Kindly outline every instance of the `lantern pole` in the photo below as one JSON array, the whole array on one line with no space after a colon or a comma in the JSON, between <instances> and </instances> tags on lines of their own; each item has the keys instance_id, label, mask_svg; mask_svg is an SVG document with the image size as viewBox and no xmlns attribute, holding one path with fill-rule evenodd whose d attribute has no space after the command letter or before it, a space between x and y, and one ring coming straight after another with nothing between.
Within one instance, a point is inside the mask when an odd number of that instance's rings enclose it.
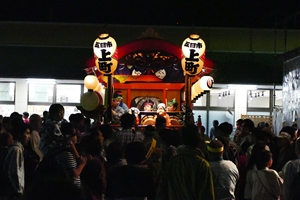
<instances>
[{"instance_id":1,"label":"lantern pole","mask_svg":"<svg viewBox=\"0 0 300 200\"><path fill-rule=\"evenodd\" d=\"M108 110L107 109L107 114L108 122L112 122L112 76L113 75L109 74L105 76L109 77L108 78L107 86L108 90L107 89L108 94L107 97L109 102L107 103L109 103L107 108Z\"/></svg>"},{"instance_id":2,"label":"lantern pole","mask_svg":"<svg viewBox=\"0 0 300 200\"><path fill-rule=\"evenodd\" d=\"M186 126L188 124L194 124L193 113L192 114L191 103L191 77L189 75L185 74L185 93L186 109L185 118L185 122Z\"/></svg>"}]
</instances>

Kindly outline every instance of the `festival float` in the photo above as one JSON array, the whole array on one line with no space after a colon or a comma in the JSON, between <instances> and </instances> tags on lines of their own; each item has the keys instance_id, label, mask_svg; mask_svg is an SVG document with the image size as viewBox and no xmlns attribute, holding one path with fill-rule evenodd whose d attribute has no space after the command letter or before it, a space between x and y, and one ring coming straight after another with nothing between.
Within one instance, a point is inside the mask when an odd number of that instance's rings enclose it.
<instances>
[{"instance_id":1,"label":"festival float","mask_svg":"<svg viewBox=\"0 0 300 200\"><path fill-rule=\"evenodd\" d=\"M78 106L79 110L86 116L102 123L111 123L111 113L104 115L105 110L110 109L111 105L112 94L117 91L122 93L122 101L129 107L129 111L136 115L138 126L154 125L156 116L164 114L168 119L168 126L180 127L186 123L193 123L192 108L192 103L213 87L213 79L209 76L213 63L209 60L205 58L205 44L198 34L193 34L183 41L182 48L158 37L157 34L150 34L122 46L117 47L116 41L107 34L100 34L93 44L94 52L94 57L91 65L86 68L87 76L84 83L88 91L82 95L81 102L81 106Z\"/></svg>"}]
</instances>

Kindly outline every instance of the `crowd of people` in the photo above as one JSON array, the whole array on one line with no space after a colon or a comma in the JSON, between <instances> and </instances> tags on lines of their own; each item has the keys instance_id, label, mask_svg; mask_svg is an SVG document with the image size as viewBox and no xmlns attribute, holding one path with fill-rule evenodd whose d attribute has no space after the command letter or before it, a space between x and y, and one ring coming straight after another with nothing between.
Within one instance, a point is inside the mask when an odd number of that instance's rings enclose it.
<instances>
[{"instance_id":1,"label":"crowd of people","mask_svg":"<svg viewBox=\"0 0 300 200\"><path fill-rule=\"evenodd\" d=\"M149 125L141 128L137 127L135 115L125 111L120 117L121 127L116 128L106 124L94 124L87 118L80 113L71 114L68 120L64 118L64 107L60 104L52 104L48 111L44 112L42 116L25 112L21 114L14 112L8 117L3 117L1 123L0 146L0 199L10 200L15 199L35 200L46 199L76 199L80 200L123 199L220 199L295 199L299 196L300 166L300 141L297 134L297 127L285 126L276 136L267 123L260 123L256 127L251 119L239 119L236 123L236 129L233 133L233 125L227 122L220 123L215 120L213 129L206 135L205 127L192 124L185 125L181 128L169 128L165 117L158 115L155 122L155 126Z\"/></svg>"}]
</instances>

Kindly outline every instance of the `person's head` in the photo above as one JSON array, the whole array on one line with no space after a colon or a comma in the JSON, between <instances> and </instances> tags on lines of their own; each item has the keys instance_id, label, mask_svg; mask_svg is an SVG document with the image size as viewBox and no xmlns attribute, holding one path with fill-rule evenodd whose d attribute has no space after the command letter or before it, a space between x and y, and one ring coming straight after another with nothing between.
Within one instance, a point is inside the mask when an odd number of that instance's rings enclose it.
<instances>
[{"instance_id":1,"label":"person's head","mask_svg":"<svg viewBox=\"0 0 300 200\"><path fill-rule=\"evenodd\" d=\"M145 133L145 137L153 137L155 134L155 128L151 125L147 125L145 128L144 135Z\"/></svg>"},{"instance_id":2,"label":"person's head","mask_svg":"<svg viewBox=\"0 0 300 200\"><path fill-rule=\"evenodd\" d=\"M131 142L126 145L125 152L125 158L129 164L141 164L145 159L146 153L146 148L143 143L139 142Z\"/></svg>"},{"instance_id":3,"label":"person's head","mask_svg":"<svg viewBox=\"0 0 300 200\"><path fill-rule=\"evenodd\" d=\"M124 153L123 153L121 145L116 141L115 141L111 143L110 143L107 148L106 150L106 154L107 162L111 163L115 163L119 161L124 158Z\"/></svg>"},{"instance_id":4,"label":"person's head","mask_svg":"<svg viewBox=\"0 0 300 200\"><path fill-rule=\"evenodd\" d=\"M229 137L231 135L233 128L232 124L231 124L227 122L225 122L221 123L218 127L218 129L221 135L223 135L225 137Z\"/></svg>"},{"instance_id":5,"label":"person's head","mask_svg":"<svg viewBox=\"0 0 300 200\"><path fill-rule=\"evenodd\" d=\"M61 104L55 103L56 104L52 104L49 109L49 119L53 120L58 122L63 120L64 118L65 111L63 106Z\"/></svg>"},{"instance_id":6,"label":"person's head","mask_svg":"<svg viewBox=\"0 0 300 200\"><path fill-rule=\"evenodd\" d=\"M135 121L135 116L129 113L124 113L121 117L120 119L122 128L126 129L130 128L134 125Z\"/></svg>"},{"instance_id":7,"label":"person's head","mask_svg":"<svg viewBox=\"0 0 300 200\"><path fill-rule=\"evenodd\" d=\"M11 130L10 117L5 116L2 121L2 127L5 131L9 132Z\"/></svg>"},{"instance_id":8,"label":"person's head","mask_svg":"<svg viewBox=\"0 0 300 200\"><path fill-rule=\"evenodd\" d=\"M158 115L160 116L157 116L155 123L155 127L157 131L161 131L159 130L166 128L166 118L162 116Z\"/></svg>"},{"instance_id":9,"label":"person's head","mask_svg":"<svg viewBox=\"0 0 300 200\"><path fill-rule=\"evenodd\" d=\"M26 119L29 117L29 113L27 112L23 112L23 118Z\"/></svg>"},{"instance_id":10,"label":"person's head","mask_svg":"<svg viewBox=\"0 0 300 200\"><path fill-rule=\"evenodd\" d=\"M248 170L253 169L254 166L258 159L258 157L260 157L261 152L267 150L267 145L265 143L261 142L258 142L254 144L253 147L252 151L250 155L248 155L249 157L247 164L247 168ZM246 146L242 146L243 149L246 153L247 149L247 148L243 148ZM248 143L248 147L252 144L250 144Z\"/></svg>"},{"instance_id":11,"label":"person's head","mask_svg":"<svg viewBox=\"0 0 300 200\"><path fill-rule=\"evenodd\" d=\"M40 115L36 114L32 114L29 119L29 122L31 123L29 123L32 130L40 131L39 130L41 129L42 125L42 117L41 119Z\"/></svg>"},{"instance_id":12,"label":"person's head","mask_svg":"<svg viewBox=\"0 0 300 200\"><path fill-rule=\"evenodd\" d=\"M206 130L204 126L201 126L201 130L200 131L202 135L204 135Z\"/></svg>"},{"instance_id":13,"label":"person's head","mask_svg":"<svg viewBox=\"0 0 300 200\"><path fill-rule=\"evenodd\" d=\"M166 107L164 103L159 103L157 107L157 113L160 115L166 112Z\"/></svg>"},{"instance_id":14,"label":"person's head","mask_svg":"<svg viewBox=\"0 0 300 200\"><path fill-rule=\"evenodd\" d=\"M152 111L152 106L153 106L152 102L145 102L144 105L143 110L148 112Z\"/></svg>"},{"instance_id":15,"label":"person's head","mask_svg":"<svg viewBox=\"0 0 300 200\"><path fill-rule=\"evenodd\" d=\"M248 135L248 134L252 133L253 130L255 126L254 127L254 122L250 119L244 119L242 124L241 131L244 135Z\"/></svg>"},{"instance_id":16,"label":"person's head","mask_svg":"<svg viewBox=\"0 0 300 200\"><path fill-rule=\"evenodd\" d=\"M166 146L170 146L171 145L177 147L182 144L182 136L180 131L179 130L169 129L162 129L161 131L160 129L159 135L161 138L164 144L165 142Z\"/></svg>"},{"instance_id":17,"label":"person's head","mask_svg":"<svg viewBox=\"0 0 300 200\"><path fill-rule=\"evenodd\" d=\"M241 130L242 122L243 124L243 119L238 119L236 122L236 129Z\"/></svg>"},{"instance_id":18,"label":"person's head","mask_svg":"<svg viewBox=\"0 0 300 200\"><path fill-rule=\"evenodd\" d=\"M197 126L193 124L188 124L182 128L182 132L183 144L190 146L194 148L198 148L201 142L201 137Z\"/></svg>"},{"instance_id":19,"label":"person's head","mask_svg":"<svg viewBox=\"0 0 300 200\"><path fill-rule=\"evenodd\" d=\"M13 135L14 140L16 140L23 144L23 145L27 145L30 139L30 132L31 134L30 126L22 121L18 121L20 120L16 121L15 121L14 125L13 123L11 134Z\"/></svg>"},{"instance_id":20,"label":"person's head","mask_svg":"<svg viewBox=\"0 0 300 200\"><path fill-rule=\"evenodd\" d=\"M272 157L272 153L270 151L264 150L261 153L260 151L260 156L258 156L255 164L257 169L260 170L261 170L267 167L269 168L272 164L273 162Z\"/></svg>"},{"instance_id":21,"label":"person's head","mask_svg":"<svg viewBox=\"0 0 300 200\"><path fill-rule=\"evenodd\" d=\"M1 134L0 135L0 147L6 147L12 145L14 141L13 138L13 137L9 132L5 132Z\"/></svg>"},{"instance_id":22,"label":"person's head","mask_svg":"<svg viewBox=\"0 0 300 200\"><path fill-rule=\"evenodd\" d=\"M89 135L87 135L83 136L80 143L81 149L82 150L84 155L93 155L91 156L99 155L103 148L102 147L104 138L103 137L101 132L98 128L94 127L89 130Z\"/></svg>"},{"instance_id":23,"label":"person's head","mask_svg":"<svg viewBox=\"0 0 300 200\"><path fill-rule=\"evenodd\" d=\"M291 140L293 140L297 138L297 130L295 129L291 126L287 126L283 127L280 131L281 132L286 132L287 133L291 136Z\"/></svg>"},{"instance_id":24,"label":"person's head","mask_svg":"<svg viewBox=\"0 0 300 200\"><path fill-rule=\"evenodd\" d=\"M217 128L219 124L219 121L217 120L213 120L213 127Z\"/></svg>"},{"instance_id":25,"label":"person's head","mask_svg":"<svg viewBox=\"0 0 300 200\"><path fill-rule=\"evenodd\" d=\"M119 94L115 93L114 92L112 99L112 106L115 107L119 106L122 99L122 98Z\"/></svg>"},{"instance_id":26,"label":"person's head","mask_svg":"<svg viewBox=\"0 0 300 200\"><path fill-rule=\"evenodd\" d=\"M104 140L112 138L113 132L113 131L112 127L108 124L101 124L99 127L99 129L101 132L104 139Z\"/></svg>"},{"instance_id":27,"label":"person's head","mask_svg":"<svg viewBox=\"0 0 300 200\"><path fill-rule=\"evenodd\" d=\"M223 155L224 150L224 146L222 142L218 140L214 139L216 140L213 140L209 143L207 145L207 149L209 153L209 157L211 161L219 160Z\"/></svg>"},{"instance_id":28,"label":"person's head","mask_svg":"<svg viewBox=\"0 0 300 200\"><path fill-rule=\"evenodd\" d=\"M73 143L77 143L77 133L75 128L73 124L72 123L66 122L67 123L62 123L61 126L60 130L63 135L64 136L66 140L72 140Z\"/></svg>"},{"instance_id":29,"label":"person's head","mask_svg":"<svg viewBox=\"0 0 300 200\"><path fill-rule=\"evenodd\" d=\"M277 137L278 146L281 147L285 147L291 144L292 138L290 134L286 132L280 132L278 136Z\"/></svg>"},{"instance_id":30,"label":"person's head","mask_svg":"<svg viewBox=\"0 0 300 200\"><path fill-rule=\"evenodd\" d=\"M47 120L49 116L49 112L47 111L43 111L43 120L46 121Z\"/></svg>"}]
</instances>

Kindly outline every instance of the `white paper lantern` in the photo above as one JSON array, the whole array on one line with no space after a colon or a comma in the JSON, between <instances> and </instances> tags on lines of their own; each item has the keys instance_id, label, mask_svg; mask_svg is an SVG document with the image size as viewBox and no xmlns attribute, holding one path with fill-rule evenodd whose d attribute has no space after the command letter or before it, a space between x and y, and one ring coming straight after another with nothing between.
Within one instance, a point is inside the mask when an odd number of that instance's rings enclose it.
<instances>
[{"instance_id":1,"label":"white paper lantern","mask_svg":"<svg viewBox=\"0 0 300 200\"><path fill-rule=\"evenodd\" d=\"M90 90L94 90L99 84L98 78L96 76L92 75L87 75L84 80L84 84L87 89Z\"/></svg>"},{"instance_id":2,"label":"white paper lantern","mask_svg":"<svg viewBox=\"0 0 300 200\"><path fill-rule=\"evenodd\" d=\"M191 34L190 36L183 41L182 46L182 51L184 55L186 58L190 58L193 54L197 55L198 58L202 56L204 53L206 49L206 47L205 43L200 37L198 34Z\"/></svg>"},{"instance_id":3,"label":"white paper lantern","mask_svg":"<svg viewBox=\"0 0 300 200\"><path fill-rule=\"evenodd\" d=\"M205 91L211 90L211 87L212 89L214 83L214 79L210 76L204 76L200 78L200 87Z\"/></svg>"},{"instance_id":4,"label":"white paper lantern","mask_svg":"<svg viewBox=\"0 0 300 200\"><path fill-rule=\"evenodd\" d=\"M107 57L111 58L115 52L117 47L116 41L106 33L102 33L104 34L100 34L98 38L94 41L93 45L93 49L94 53L98 58L103 59L107 58Z\"/></svg>"}]
</instances>

